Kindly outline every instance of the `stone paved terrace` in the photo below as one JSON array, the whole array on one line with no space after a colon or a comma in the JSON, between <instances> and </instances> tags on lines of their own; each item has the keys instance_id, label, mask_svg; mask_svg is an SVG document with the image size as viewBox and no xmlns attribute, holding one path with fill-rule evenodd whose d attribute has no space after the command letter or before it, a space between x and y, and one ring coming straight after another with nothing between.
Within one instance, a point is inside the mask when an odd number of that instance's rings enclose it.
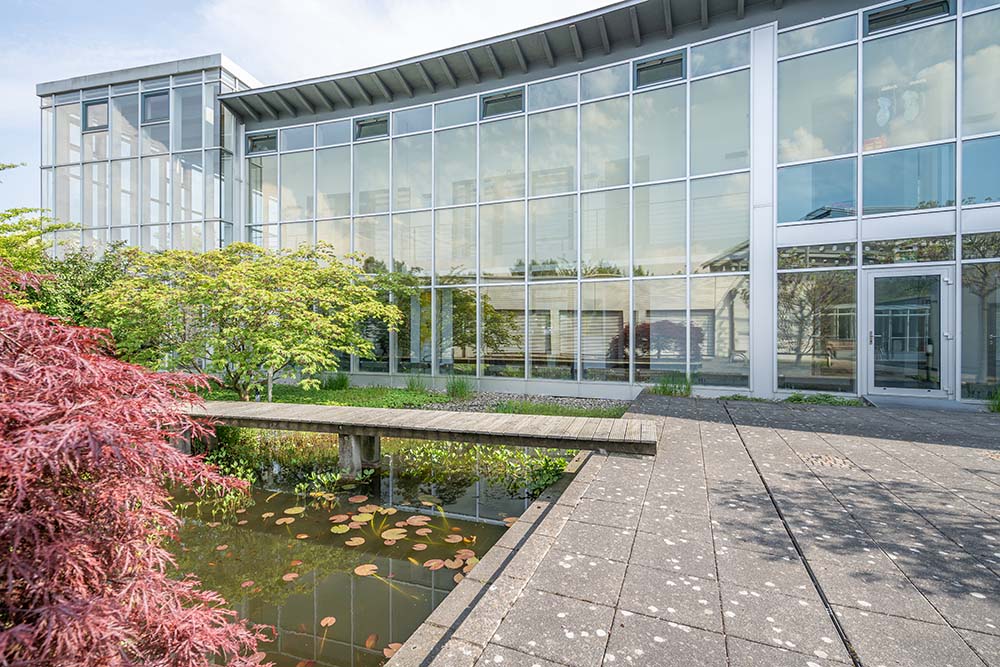
<instances>
[{"instance_id":1,"label":"stone paved terrace","mask_svg":"<svg viewBox=\"0 0 1000 667\"><path fill-rule=\"evenodd\" d=\"M389 666L432 665L436 667L650 665L759 667L910 666L930 667L1000 665L1000 415L669 399L642 395L632 407L632 416L659 416L661 427L657 458L593 454L534 504L390 661Z\"/></svg>"}]
</instances>

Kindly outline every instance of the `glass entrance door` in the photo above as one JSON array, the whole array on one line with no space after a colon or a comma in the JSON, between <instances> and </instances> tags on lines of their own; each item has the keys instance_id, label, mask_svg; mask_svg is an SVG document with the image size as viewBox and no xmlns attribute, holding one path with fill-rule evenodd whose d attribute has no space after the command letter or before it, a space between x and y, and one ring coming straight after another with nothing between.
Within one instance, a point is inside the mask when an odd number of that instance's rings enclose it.
<instances>
[{"instance_id":1,"label":"glass entrance door","mask_svg":"<svg viewBox=\"0 0 1000 667\"><path fill-rule=\"evenodd\" d=\"M871 308L869 315L869 387L873 393L930 394L944 393L943 378L947 378L946 372L948 347L952 336L943 329L946 321L949 275L949 269L914 272L872 274L869 279L869 301Z\"/></svg>"}]
</instances>

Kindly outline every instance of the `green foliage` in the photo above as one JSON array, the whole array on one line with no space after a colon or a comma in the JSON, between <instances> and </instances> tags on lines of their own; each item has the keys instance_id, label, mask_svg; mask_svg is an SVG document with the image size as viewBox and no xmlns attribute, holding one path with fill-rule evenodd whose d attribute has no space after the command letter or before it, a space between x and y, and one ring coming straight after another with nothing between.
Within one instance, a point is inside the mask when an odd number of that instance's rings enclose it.
<instances>
[{"instance_id":1,"label":"green foliage","mask_svg":"<svg viewBox=\"0 0 1000 667\"><path fill-rule=\"evenodd\" d=\"M718 397L718 400L744 402L763 402L765 403L772 402L767 399L748 396L744 394L732 394Z\"/></svg>"},{"instance_id":2,"label":"green foliage","mask_svg":"<svg viewBox=\"0 0 1000 667\"><path fill-rule=\"evenodd\" d=\"M992 394L988 400L988 408L990 412L996 413L1000 413L1000 388L996 388L998 389Z\"/></svg>"},{"instance_id":3,"label":"green foliage","mask_svg":"<svg viewBox=\"0 0 1000 667\"><path fill-rule=\"evenodd\" d=\"M340 372L327 376L323 381L321 385L321 390L332 391L342 391L348 389L350 385L350 378L348 374Z\"/></svg>"},{"instance_id":4,"label":"green foliage","mask_svg":"<svg viewBox=\"0 0 1000 667\"><path fill-rule=\"evenodd\" d=\"M291 252L271 252L250 244L240 243L205 253L173 250L155 254L136 253L125 277L88 300L99 323L113 331L120 354L128 360L161 369L181 369L214 374L242 400L248 400L288 369L298 369L304 378L298 384L304 389L319 389L318 374L337 369L340 355L353 354L371 357L373 344L362 334L365 323L376 321L392 329L402 320L398 309L379 297L380 291L393 283L393 277L366 278L359 267L341 260L327 243Z\"/></svg>"},{"instance_id":5,"label":"green foliage","mask_svg":"<svg viewBox=\"0 0 1000 667\"><path fill-rule=\"evenodd\" d=\"M427 392L427 382L423 376L416 375L412 375L407 378L406 386L407 391L414 392Z\"/></svg>"},{"instance_id":6,"label":"green foliage","mask_svg":"<svg viewBox=\"0 0 1000 667\"><path fill-rule=\"evenodd\" d=\"M819 405L842 406L864 407L865 403L858 399L836 396L826 393L810 394L794 393L784 400L785 403Z\"/></svg>"},{"instance_id":7,"label":"green foliage","mask_svg":"<svg viewBox=\"0 0 1000 667\"><path fill-rule=\"evenodd\" d=\"M682 372L673 371L661 375L656 378L656 383L650 390L653 394L678 397L687 397L691 396L692 390L692 381Z\"/></svg>"},{"instance_id":8,"label":"green foliage","mask_svg":"<svg viewBox=\"0 0 1000 667\"><path fill-rule=\"evenodd\" d=\"M295 403L321 405L335 405L361 407L406 408L415 408L447 402L449 398L442 394L429 392L425 389L415 390L377 386L353 387L341 390L307 390L295 385L280 384L273 387L273 401L280 403ZM231 389L222 388L213 390L204 396L209 400L239 400L238 394Z\"/></svg>"},{"instance_id":9,"label":"green foliage","mask_svg":"<svg viewBox=\"0 0 1000 667\"><path fill-rule=\"evenodd\" d=\"M474 394L473 382L468 378L460 376L450 376L446 383L446 392L447 396L454 400L469 400Z\"/></svg>"},{"instance_id":10,"label":"green foliage","mask_svg":"<svg viewBox=\"0 0 1000 667\"><path fill-rule=\"evenodd\" d=\"M619 418L626 412L626 407L574 407L552 402L524 400L508 400L497 405L494 411L502 413L582 417Z\"/></svg>"},{"instance_id":11,"label":"green foliage","mask_svg":"<svg viewBox=\"0 0 1000 667\"><path fill-rule=\"evenodd\" d=\"M44 272L55 276L54 280L44 282L39 290L28 293L36 310L80 326L98 325L91 316L88 300L92 297L126 276L130 262L139 251L127 248L120 242L108 246L101 254L88 247L74 248L61 259L47 257L44 263Z\"/></svg>"}]
</instances>

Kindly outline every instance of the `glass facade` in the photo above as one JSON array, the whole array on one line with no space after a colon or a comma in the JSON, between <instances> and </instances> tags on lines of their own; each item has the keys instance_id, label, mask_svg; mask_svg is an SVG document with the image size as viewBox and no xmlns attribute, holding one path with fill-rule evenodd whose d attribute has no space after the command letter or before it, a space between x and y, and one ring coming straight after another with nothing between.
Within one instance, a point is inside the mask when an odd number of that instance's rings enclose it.
<instances>
[{"instance_id":1,"label":"glass facade","mask_svg":"<svg viewBox=\"0 0 1000 667\"><path fill-rule=\"evenodd\" d=\"M134 241L149 249L215 247L235 237L280 250L321 241L358 256L366 272L395 270L413 276L418 293L393 299L406 319L397 333L372 325L365 332L376 344L376 359L354 359L352 370L627 385L680 373L699 386L770 391L864 392L867 386L866 273L922 263L950 264L956 273L954 304L961 341L951 361L963 398L981 398L997 377L994 339L998 254L982 234L1000 227L1000 104L1000 7L966 1L962 15L943 15L879 31L867 31L863 10L777 30L775 59L761 64L755 34L745 31L595 67L584 58L577 72L469 93L457 84L454 98L431 102L396 98L385 112L356 107L308 120L249 118L245 134L216 99L235 88L206 73L162 79L88 98L56 97L41 108L43 197L57 218L81 223L76 242ZM751 346L751 317L773 320L775 337ZM750 288L752 270L775 271L772 294ZM770 258L751 242L763 231L777 238ZM755 155L756 140L773 132L773 145ZM773 198L759 186L774 179Z\"/></svg>"}]
</instances>

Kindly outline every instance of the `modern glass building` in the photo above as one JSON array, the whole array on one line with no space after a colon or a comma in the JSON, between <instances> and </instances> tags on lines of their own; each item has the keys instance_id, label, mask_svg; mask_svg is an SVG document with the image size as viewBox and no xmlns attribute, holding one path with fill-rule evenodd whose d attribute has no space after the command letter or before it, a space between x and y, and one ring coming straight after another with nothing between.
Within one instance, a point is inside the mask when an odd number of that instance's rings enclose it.
<instances>
[{"instance_id":1,"label":"modern glass building","mask_svg":"<svg viewBox=\"0 0 1000 667\"><path fill-rule=\"evenodd\" d=\"M797 390L981 401L998 387L1000 305L1000 0L921 0L900 2L629 0L550 24L370 69L264 87L219 55L41 84L43 206L83 228L59 240L96 245L119 239L151 249L205 249L242 239L275 249L323 241L346 253L363 253L366 268L410 272L422 287L417 294L397 301L407 320L397 333L371 328L377 358L350 360L356 382L390 383L421 373L437 384L453 374L475 377L481 389L569 395L630 396L658 378L690 379L698 393L780 396Z\"/></svg>"}]
</instances>

